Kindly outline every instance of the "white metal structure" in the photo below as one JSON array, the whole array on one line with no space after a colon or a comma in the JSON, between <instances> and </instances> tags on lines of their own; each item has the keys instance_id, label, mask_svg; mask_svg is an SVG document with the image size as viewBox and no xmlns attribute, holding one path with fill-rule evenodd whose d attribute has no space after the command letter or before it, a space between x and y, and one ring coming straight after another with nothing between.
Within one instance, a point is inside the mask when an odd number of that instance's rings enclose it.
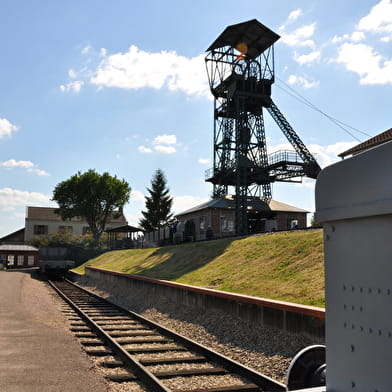
<instances>
[{"instance_id":1,"label":"white metal structure","mask_svg":"<svg viewBox=\"0 0 392 392\"><path fill-rule=\"evenodd\" d=\"M326 392L392 392L392 377L391 373L392 355L392 178L392 142L389 142L328 167L320 173L316 187L316 220L324 224L325 271L326 275L326 361L327 365ZM326 389L313 388L306 391L322 391Z\"/></svg>"}]
</instances>

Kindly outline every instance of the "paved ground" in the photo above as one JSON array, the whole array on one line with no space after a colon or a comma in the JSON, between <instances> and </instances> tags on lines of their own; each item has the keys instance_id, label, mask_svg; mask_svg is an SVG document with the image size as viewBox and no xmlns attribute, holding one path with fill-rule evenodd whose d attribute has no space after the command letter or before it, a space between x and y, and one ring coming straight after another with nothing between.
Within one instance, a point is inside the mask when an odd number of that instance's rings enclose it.
<instances>
[{"instance_id":1,"label":"paved ground","mask_svg":"<svg viewBox=\"0 0 392 392\"><path fill-rule=\"evenodd\" d=\"M51 290L30 271L0 271L0 392L7 392L80 392L91 391L98 392L109 391L104 379L92 369L92 365L85 353L81 350L80 345L65 326L63 316L60 310L58 300L51 294Z\"/></svg>"}]
</instances>

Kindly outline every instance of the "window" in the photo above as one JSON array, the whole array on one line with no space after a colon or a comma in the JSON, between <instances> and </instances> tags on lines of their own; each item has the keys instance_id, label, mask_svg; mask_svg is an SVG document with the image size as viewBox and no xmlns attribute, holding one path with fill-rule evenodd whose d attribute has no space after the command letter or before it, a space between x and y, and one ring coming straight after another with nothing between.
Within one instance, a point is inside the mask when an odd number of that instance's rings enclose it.
<instances>
[{"instance_id":1,"label":"window","mask_svg":"<svg viewBox=\"0 0 392 392\"><path fill-rule=\"evenodd\" d=\"M63 234L70 233L72 234L73 233L73 229L72 226L59 226L59 233Z\"/></svg>"},{"instance_id":2,"label":"window","mask_svg":"<svg viewBox=\"0 0 392 392\"><path fill-rule=\"evenodd\" d=\"M15 256L13 255L8 255L7 258L7 265L12 266L14 266L14 262Z\"/></svg>"},{"instance_id":3,"label":"window","mask_svg":"<svg viewBox=\"0 0 392 392\"><path fill-rule=\"evenodd\" d=\"M24 255L18 255L17 258L17 265L19 266L23 266L24 264Z\"/></svg>"},{"instance_id":4,"label":"window","mask_svg":"<svg viewBox=\"0 0 392 392\"><path fill-rule=\"evenodd\" d=\"M84 226L86 227L83 227L82 231L83 235L91 233L91 230L89 226Z\"/></svg>"},{"instance_id":5,"label":"window","mask_svg":"<svg viewBox=\"0 0 392 392\"><path fill-rule=\"evenodd\" d=\"M39 235L48 234L48 226L46 225L34 225L34 233L35 235Z\"/></svg>"},{"instance_id":6,"label":"window","mask_svg":"<svg viewBox=\"0 0 392 392\"><path fill-rule=\"evenodd\" d=\"M28 258L28 266L33 266L34 264L34 257L33 255L29 255Z\"/></svg>"},{"instance_id":7,"label":"window","mask_svg":"<svg viewBox=\"0 0 392 392\"><path fill-rule=\"evenodd\" d=\"M203 216L202 215L199 219L199 229L201 233L205 231L205 217Z\"/></svg>"},{"instance_id":8,"label":"window","mask_svg":"<svg viewBox=\"0 0 392 392\"><path fill-rule=\"evenodd\" d=\"M221 231L224 232L232 232L234 229L234 223L233 219L229 219L225 217L221 217Z\"/></svg>"}]
</instances>

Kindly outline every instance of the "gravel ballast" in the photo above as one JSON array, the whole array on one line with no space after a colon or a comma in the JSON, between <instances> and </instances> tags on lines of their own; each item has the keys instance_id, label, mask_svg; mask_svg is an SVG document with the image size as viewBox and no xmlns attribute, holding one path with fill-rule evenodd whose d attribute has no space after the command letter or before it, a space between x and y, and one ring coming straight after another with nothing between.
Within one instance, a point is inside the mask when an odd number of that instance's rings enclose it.
<instances>
[{"instance_id":1,"label":"gravel ballast","mask_svg":"<svg viewBox=\"0 0 392 392\"><path fill-rule=\"evenodd\" d=\"M120 306L140 314L150 320L162 325L215 350L220 353L229 357L280 382L285 382L286 373L291 360L300 349L313 344L323 344L323 341L296 334L292 334L273 328L253 324L238 317L230 316L219 310L208 310L187 306L180 306L166 298L153 298L148 291L144 292L140 290L133 295L113 296L109 291L104 291L93 286L85 285L84 287Z\"/></svg>"}]
</instances>

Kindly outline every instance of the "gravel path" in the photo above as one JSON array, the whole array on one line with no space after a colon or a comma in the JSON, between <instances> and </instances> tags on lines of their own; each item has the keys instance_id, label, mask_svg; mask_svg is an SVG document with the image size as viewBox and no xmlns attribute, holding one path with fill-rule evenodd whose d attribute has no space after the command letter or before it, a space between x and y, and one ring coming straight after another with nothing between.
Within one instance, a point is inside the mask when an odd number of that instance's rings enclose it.
<instances>
[{"instance_id":1,"label":"gravel path","mask_svg":"<svg viewBox=\"0 0 392 392\"><path fill-rule=\"evenodd\" d=\"M138 313L149 319L173 330L221 353L245 365L279 381L284 383L287 370L291 360L297 351L311 344L324 344L321 340L311 339L304 336L290 334L280 330L252 324L237 317L229 316L222 311L216 310L206 312L199 308L179 306L165 298L155 299L148 295L141 295L118 297L113 297L108 293L90 286L84 287L107 299L123 307Z\"/></svg>"}]
</instances>

